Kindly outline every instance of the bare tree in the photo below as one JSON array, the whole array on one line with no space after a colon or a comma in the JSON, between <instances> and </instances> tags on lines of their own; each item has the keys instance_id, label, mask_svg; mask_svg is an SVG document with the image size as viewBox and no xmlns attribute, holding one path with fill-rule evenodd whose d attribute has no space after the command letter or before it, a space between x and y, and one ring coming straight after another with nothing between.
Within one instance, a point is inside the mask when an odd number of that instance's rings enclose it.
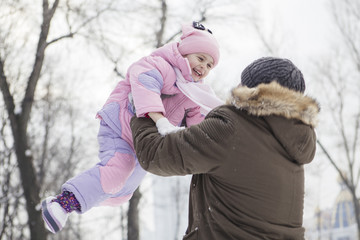
<instances>
[{"instance_id":1,"label":"bare tree","mask_svg":"<svg viewBox=\"0 0 360 240\"><path fill-rule=\"evenodd\" d=\"M133 196L130 201L128 211L128 228L127 239L132 240L138 240L140 239L140 235L139 216L138 207L140 199L141 199L141 194L139 188L134 192Z\"/></svg>"},{"instance_id":2,"label":"bare tree","mask_svg":"<svg viewBox=\"0 0 360 240\"><path fill-rule=\"evenodd\" d=\"M360 79L360 1L350 0L340 2L330 0L330 9L338 32L334 32L334 37L339 36L341 42L336 44L334 48L334 54L318 64L318 77L322 85L324 96L327 100L323 104L324 111L327 111L331 124L321 135L319 133L318 145L334 168L335 168L341 179L351 193L355 212L354 216L356 221L358 234L358 239L360 239L360 210L358 190L360 175L359 143L360 125L360 99L359 95L360 87L359 77Z\"/></svg>"},{"instance_id":3,"label":"bare tree","mask_svg":"<svg viewBox=\"0 0 360 240\"><path fill-rule=\"evenodd\" d=\"M43 10L43 22L37 48L37 52L33 69L29 77L28 82L23 100L21 104L21 112L18 112L14 109L16 104L10 88L9 81L6 74L6 54L2 53L0 60L0 86L7 112L14 140L14 146L21 177L24 194L26 201L26 207L28 214L29 220L28 222L32 239L46 239L47 234L43 226L40 212L36 209L36 205L40 200L39 196L40 192L40 188L36 178L36 173L33 163L33 159L29 151L30 147L28 143L27 134L27 129L34 97L35 88L40 76L41 69L43 62L47 36L49 32L50 23L58 4L58 0L50 9L48 3L44 1Z\"/></svg>"},{"instance_id":4,"label":"bare tree","mask_svg":"<svg viewBox=\"0 0 360 240\"><path fill-rule=\"evenodd\" d=\"M40 201L41 187L44 177L43 171L46 157L48 136L44 136L42 155L36 157L33 153L33 142L36 138L29 129L36 96L36 91L39 81L42 77L46 54L48 48L61 40L74 37L86 26L107 10L108 5L96 9L92 14L83 11L84 5L73 5L68 0L61 6L59 0L50 1L42 0L40 31L31 31L36 35L20 35L26 29L21 23L21 14L29 14L26 10L29 6L24 2L11 2L1 3L0 60L0 87L6 112L6 119L1 127L11 128L11 135L13 146L8 147L13 150L17 164L11 163L11 156L7 155L8 172L3 174L5 180L9 180L12 174L17 174L13 166L16 166L21 178L21 190L16 191L19 195L14 199L24 198L28 218L27 223L22 227L30 229L30 239L45 240L47 235L38 205ZM56 12L59 8L65 11L64 17L68 27L65 34L61 34L51 39L49 38L51 26L54 22ZM6 205L3 214L5 222L4 222L1 235L19 239L12 233L5 235L5 231L13 231L6 228L6 224L12 224ZM24 51L34 42L36 47L26 52L33 53L33 62L26 62L27 58L15 58L19 56L27 56ZM45 119L45 134L49 128L50 119ZM17 199L14 204L7 200L6 204L12 204L11 209L16 209ZM21 232L20 239L24 239L28 237ZM67 157L71 159L71 154ZM25 38L19 39L20 36Z\"/></svg>"},{"instance_id":5,"label":"bare tree","mask_svg":"<svg viewBox=\"0 0 360 240\"><path fill-rule=\"evenodd\" d=\"M12 156L12 151L10 143L8 143L8 134L6 131L7 122L4 115L3 113L1 116L1 121L3 124L0 130L0 139L2 140L0 143L0 177L1 187L0 191L1 195L0 200L0 214L1 218L0 233L0 239L12 239L12 236L23 235L23 229L20 224L17 224L18 220L16 214L19 210L21 208L19 200L19 196L21 196L22 192L18 187L19 183L16 179L17 174L16 169L16 164ZM16 229L18 229L18 233L13 232Z\"/></svg>"}]
</instances>

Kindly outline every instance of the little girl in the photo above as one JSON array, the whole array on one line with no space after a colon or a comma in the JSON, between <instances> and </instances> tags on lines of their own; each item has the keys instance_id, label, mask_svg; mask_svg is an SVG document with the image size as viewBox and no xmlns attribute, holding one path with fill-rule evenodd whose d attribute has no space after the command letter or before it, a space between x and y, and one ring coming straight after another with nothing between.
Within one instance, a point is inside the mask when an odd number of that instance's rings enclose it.
<instances>
[{"instance_id":1,"label":"little girl","mask_svg":"<svg viewBox=\"0 0 360 240\"><path fill-rule=\"evenodd\" d=\"M133 142L130 126L130 120L136 113L137 117L149 117L155 122L160 134L165 135L181 130L185 127L200 123L209 110L224 103L201 81L208 75L209 71L217 65L219 60L219 46L212 33L201 24L194 22L192 26L187 24L182 27L182 36L180 42L170 43L157 49L149 56L144 57L129 67L125 80L119 82L100 111L96 114L100 121L100 127L98 135L100 163L62 184L62 193L55 197L49 197L42 201L42 216L49 231L56 233L64 227L68 217L72 211L83 213L97 205L117 206L122 204L130 199L146 173L139 164L134 151Z\"/></svg>"}]
</instances>

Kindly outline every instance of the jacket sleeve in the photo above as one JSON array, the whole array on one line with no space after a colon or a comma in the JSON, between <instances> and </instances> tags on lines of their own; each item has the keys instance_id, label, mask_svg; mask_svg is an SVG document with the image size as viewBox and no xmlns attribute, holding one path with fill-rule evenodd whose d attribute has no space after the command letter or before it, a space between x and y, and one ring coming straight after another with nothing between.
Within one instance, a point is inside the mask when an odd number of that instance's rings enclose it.
<instances>
[{"instance_id":1,"label":"jacket sleeve","mask_svg":"<svg viewBox=\"0 0 360 240\"><path fill-rule=\"evenodd\" d=\"M166 84L172 84L170 83L165 83L165 80L168 74L172 69L166 61L159 57L149 56L143 58L137 62L130 66L127 76L129 80L131 87L131 92L137 116L142 117L149 112L160 112L165 114L165 110L160 95L161 97L162 90Z\"/></svg>"},{"instance_id":2,"label":"jacket sleeve","mask_svg":"<svg viewBox=\"0 0 360 240\"><path fill-rule=\"evenodd\" d=\"M206 173L210 173L221 165L222 160L226 153L226 138L233 130L233 125L226 119L221 116L217 116L206 119L201 123L181 131L167 135L163 137L159 134L153 122L149 119L132 117L131 124L135 149L140 164L145 170L157 175L168 176Z\"/></svg>"},{"instance_id":3,"label":"jacket sleeve","mask_svg":"<svg viewBox=\"0 0 360 240\"><path fill-rule=\"evenodd\" d=\"M198 124L204 120L205 116L206 115L201 114L199 105L198 107L193 108L189 109L186 113L186 126L189 127L193 125Z\"/></svg>"}]
</instances>

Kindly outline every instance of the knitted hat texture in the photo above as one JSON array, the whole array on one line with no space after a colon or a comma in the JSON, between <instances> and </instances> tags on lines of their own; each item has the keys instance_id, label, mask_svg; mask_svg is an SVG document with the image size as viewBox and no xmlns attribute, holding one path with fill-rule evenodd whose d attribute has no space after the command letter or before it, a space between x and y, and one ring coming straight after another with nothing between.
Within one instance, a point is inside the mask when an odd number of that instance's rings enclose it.
<instances>
[{"instance_id":1,"label":"knitted hat texture","mask_svg":"<svg viewBox=\"0 0 360 240\"><path fill-rule=\"evenodd\" d=\"M305 82L303 76L301 72L290 60L281 58L268 57L264 57L254 61L244 69L241 75L241 85L251 88L255 87L262 83L269 83L276 80L279 84L292 90L298 91L303 93L305 90Z\"/></svg>"}]
</instances>

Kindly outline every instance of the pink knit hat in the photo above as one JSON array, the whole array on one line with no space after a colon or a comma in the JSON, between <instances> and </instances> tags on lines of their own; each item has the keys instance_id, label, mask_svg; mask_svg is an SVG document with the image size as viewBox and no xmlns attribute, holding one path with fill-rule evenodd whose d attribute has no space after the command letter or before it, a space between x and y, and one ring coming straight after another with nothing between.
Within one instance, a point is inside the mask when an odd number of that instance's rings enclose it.
<instances>
[{"instance_id":1,"label":"pink knit hat","mask_svg":"<svg viewBox=\"0 0 360 240\"><path fill-rule=\"evenodd\" d=\"M219 49L219 45L217 41L213 35L206 29L203 30L194 28L192 25L182 25L182 33L181 40L178 45L178 50L183 56L188 54L197 53L204 53L208 54L213 58L214 62L214 66L216 66L219 60L220 54Z\"/></svg>"}]
</instances>

